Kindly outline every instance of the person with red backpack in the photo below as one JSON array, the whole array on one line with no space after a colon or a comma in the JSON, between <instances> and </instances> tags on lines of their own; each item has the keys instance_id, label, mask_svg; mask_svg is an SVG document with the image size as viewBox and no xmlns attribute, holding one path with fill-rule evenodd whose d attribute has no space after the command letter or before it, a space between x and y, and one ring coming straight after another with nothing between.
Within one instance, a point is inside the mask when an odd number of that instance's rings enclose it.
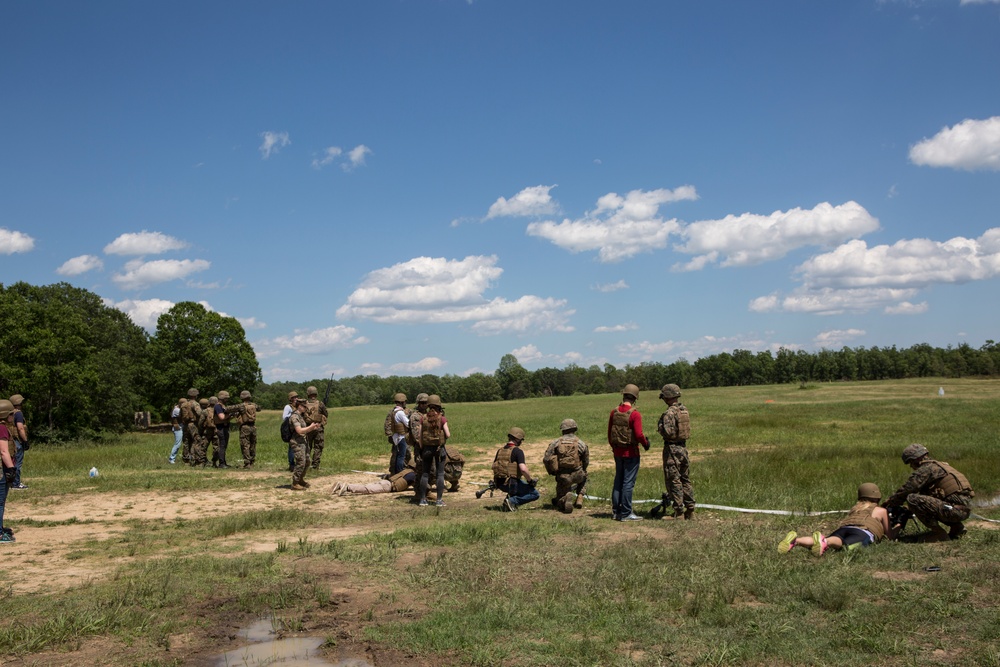
<instances>
[{"instance_id":1,"label":"person with red backpack","mask_svg":"<svg viewBox=\"0 0 1000 667\"><path fill-rule=\"evenodd\" d=\"M639 444L648 452L650 444L643 432L641 415L634 405L638 400L639 388L633 384L628 384L623 388L623 400L610 414L608 426L608 441L613 451L616 469L612 498L613 519L617 521L638 521L643 519L632 511L632 495L639 468L640 461Z\"/></svg>"}]
</instances>

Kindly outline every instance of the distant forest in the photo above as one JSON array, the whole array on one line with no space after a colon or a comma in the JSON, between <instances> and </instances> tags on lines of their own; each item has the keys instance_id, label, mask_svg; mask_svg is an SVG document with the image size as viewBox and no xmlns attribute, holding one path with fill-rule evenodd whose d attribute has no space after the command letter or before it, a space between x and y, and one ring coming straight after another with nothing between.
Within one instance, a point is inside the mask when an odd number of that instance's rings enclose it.
<instances>
[{"instance_id":1,"label":"distant forest","mask_svg":"<svg viewBox=\"0 0 1000 667\"><path fill-rule=\"evenodd\" d=\"M635 383L643 390L653 390L673 382L685 389L693 388L817 382L879 380L927 377L947 377L994 376L1000 373L1000 345L989 339L979 349L963 343L956 347L936 348L924 343L900 350L895 347L849 348L811 352L780 349L776 353L741 350L704 357L692 362L681 359L668 364L652 361L618 368L610 364L582 367L573 364L561 369L547 367L532 371L526 370L512 354L505 355L494 374L402 376L381 377L373 375L334 379L316 379L306 383L282 382L258 385L254 399L265 408L278 408L285 404L289 390L302 393L307 385L316 386L322 398L330 383L330 406L389 405L395 392L404 392L411 402L419 392L439 394L444 402L476 402L546 396L617 393L628 383Z\"/></svg>"}]
</instances>

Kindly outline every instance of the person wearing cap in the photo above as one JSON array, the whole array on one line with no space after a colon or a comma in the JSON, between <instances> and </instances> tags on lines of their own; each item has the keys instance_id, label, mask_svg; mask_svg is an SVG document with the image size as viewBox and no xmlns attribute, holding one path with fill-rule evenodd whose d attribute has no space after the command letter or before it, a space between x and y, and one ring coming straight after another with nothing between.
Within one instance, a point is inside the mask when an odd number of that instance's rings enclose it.
<instances>
[{"instance_id":1,"label":"person wearing cap","mask_svg":"<svg viewBox=\"0 0 1000 667\"><path fill-rule=\"evenodd\" d=\"M574 419L563 419L560 425L562 436L551 442L543 457L543 463L548 473L556 478L556 494L551 503L564 513L572 513L573 508L582 508L589 464L589 448L577 435L578 426Z\"/></svg>"},{"instance_id":2,"label":"person wearing cap","mask_svg":"<svg viewBox=\"0 0 1000 667\"><path fill-rule=\"evenodd\" d=\"M417 496L417 504L422 507L428 505L426 498L430 484L430 472L433 468L436 473L436 506L444 506L443 496L445 483L445 444L450 435L450 430L439 395L430 395L427 402L427 412L421 417L419 461L420 469L419 486Z\"/></svg>"},{"instance_id":3,"label":"person wearing cap","mask_svg":"<svg viewBox=\"0 0 1000 667\"><path fill-rule=\"evenodd\" d=\"M812 536L798 536L795 530L789 532L776 548L779 554L788 554L796 547L808 548L816 557L822 557L829 548L837 550L844 549L851 550L872 545L886 538L895 539L895 532L890 525L887 510L879 505L881 498L881 492L875 483L863 483L858 488L856 504L850 509L846 518L841 521L837 529L826 537L819 531L812 532Z\"/></svg>"},{"instance_id":4,"label":"person wearing cap","mask_svg":"<svg viewBox=\"0 0 1000 667\"><path fill-rule=\"evenodd\" d=\"M638 521L643 519L632 511L632 495L639 468L640 461L639 444L648 452L650 445L643 432L641 415L634 406L638 399L639 389L635 384L627 384L623 389L621 402L610 414L608 425L608 440L614 455L616 470L612 495L612 508L614 521Z\"/></svg>"},{"instance_id":5,"label":"person wearing cap","mask_svg":"<svg viewBox=\"0 0 1000 667\"><path fill-rule=\"evenodd\" d=\"M0 477L0 542L14 542L15 538L11 529L3 525L5 507L9 489L13 483L16 468L12 452L13 436L10 431L14 428L14 421L13 414L16 407L8 400L0 399L0 461L3 473Z\"/></svg>"},{"instance_id":6,"label":"person wearing cap","mask_svg":"<svg viewBox=\"0 0 1000 667\"><path fill-rule=\"evenodd\" d=\"M200 431L201 411L198 398L199 390L191 387L187 392L187 400L181 404L181 422L183 429L183 438L182 461L193 464L193 450L196 442L200 437Z\"/></svg>"},{"instance_id":7,"label":"person wearing cap","mask_svg":"<svg viewBox=\"0 0 1000 667\"><path fill-rule=\"evenodd\" d=\"M319 469L324 447L324 429L328 421L329 412L326 405L318 399L318 389L314 386L309 386L307 390L306 417L308 424L318 424L318 428L314 430L308 435L306 447L307 457L307 466L311 461L311 466L314 471Z\"/></svg>"},{"instance_id":8,"label":"person wearing cap","mask_svg":"<svg viewBox=\"0 0 1000 667\"><path fill-rule=\"evenodd\" d=\"M541 496L536 487L537 480L532 477L526 465L524 453L520 446L526 437L524 431L518 427L512 427L507 433L507 443L497 450L492 467L495 486L507 493L502 505L502 511L509 512L515 512L521 506L536 500Z\"/></svg>"},{"instance_id":9,"label":"person wearing cap","mask_svg":"<svg viewBox=\"0 0 1000 667\"><path fill-rule=\"evenodd\" d=\"M288 395L288 402L284 407L282 417L282 421L289 420L291 415L295 410L295 403L298 397L297 391L290 391ZM291 445L289 442L288 449L288 461L289 465L288 469L291 473L294 469L294 453Z\"/></svg>"},{"instance_id":10,"label":"person wearing cap","mask_svg":"<svg viewBox=\"0 0 1000 667\"><path fill-rule=\"evenodd\" d=\"M171 427L174 438L174 443L169 456L168 460L170 464L175 464L178 451L180 450L183 438L183 427L181 423L181 407L185 400L182 396L172 409L170 416Z\"/></svg>"},{"instance_id":11,"label":"person wearing cap","mask_svg":"<svg viewBox=\"0 0 1000 667\"><path fill-rule=\"evenodd\" d=\"M250 468L255 464L257 442L256 417L257 413L260 409L258 405L253 402L251 392L244 390L240 394L241 402L241 409L237 416L240 429L239 433L240 445L244 468Z\"/></svg>"},{"instance_id":12,"label":"person wearing cap","mask_svg":"<svg viewBox=\"0 0 1000 667\"><path fill-rule=\"evenodd\" d=\"M295 398L295 411L291 413L289 419L292 435L289 445L293 449L294 465L292 473L292 490L304 490L311 485L304 479L308 467L307 442L308 435L321 428L321 424L317 422L308 423L307 413L307 400L300 398Z\"/></svg>"},{"instance_id":13,"label":"person wearing cap","mask_svg":"<svg viewBox=\"0 0 1000 667\"><path fill-rule=\"evenodd\" d=\"M396 393L393 398L394 404L385 421L388 440L391 445L391 452L389 466L389 474L394 475L406 467L407 453L407 434L410 427L410 411L406 409L407 396L402 393Z\"/></svg>"},{"instance_id":14,"label":"person wearing cap","mask_svg":"<svg viewBox=\"0 0 1000 667\"><path fill-rule=\"evenodd\" d=\"M662 456L665 486L664 500L670 502L675 510L671 518L675 519L682 516L686 520L692 519L695 508L695 501L689 475L689 458L686 443L690 433L690 423L688 409L680 402L681 390L677 384L665 384L658 397L667 404L667 410L662 413L658 421L657 431L663 438L664 444Z\"/></svg>"},{"instance_id":15,"label":"person wearing cap","mask_svg":"<svg viewBox=\"0 0 1000 667\"><path fill-rule=\"evenodd\" d=\"M29 447L26 423L22 410L22 406L24 399L20 394L15 394L8 399L14 407L13 420L13 429L11 433L13 440L13 454L15 465L15 477L11 488L21 490L29 488L22 483L21 476L24 454Z\"/></svg>"},{"instance_id":16,"label":"person wearing cap","mask_svg":"<svg viewBox=\"0 0 1000 667\"><path fill-rule=\"evenodd\" d=\"M911 444L903 450L901 460L912 468L913 472L905 483L885 501L884 507L899 507L905 502L916 518L929 530L917 539L923 542L936 542L959 538L966 530L963 522L970 516L972 499L975 494L967 478L948 463L934 460L923 444ZM948 531L941 527L940 522L948 526Z\"/></svg>"}]
</instances>

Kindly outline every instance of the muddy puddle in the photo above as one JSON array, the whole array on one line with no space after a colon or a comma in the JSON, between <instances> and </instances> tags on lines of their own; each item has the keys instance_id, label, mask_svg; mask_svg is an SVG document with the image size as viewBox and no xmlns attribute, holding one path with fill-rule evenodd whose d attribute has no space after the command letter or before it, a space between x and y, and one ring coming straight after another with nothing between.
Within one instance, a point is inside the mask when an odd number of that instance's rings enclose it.
<instances>
[{"instance_id":1,"label":"muddy puddle","mask_svg":"<svg viewBox=\"0 0 1000 667\"><path fill-rule=\"evenodd\" d=\"M322 637L293 637L281 639L276 638L271 619L261 619L238 633L248 643L244 646L227 652L217 658L215 664L219 667L262 667L266 665L292 665L314 667L373 667L367 660L356 658L339 659L333 663L319 655L319 648L325 643Z\"/></svg>"}]
</instances>

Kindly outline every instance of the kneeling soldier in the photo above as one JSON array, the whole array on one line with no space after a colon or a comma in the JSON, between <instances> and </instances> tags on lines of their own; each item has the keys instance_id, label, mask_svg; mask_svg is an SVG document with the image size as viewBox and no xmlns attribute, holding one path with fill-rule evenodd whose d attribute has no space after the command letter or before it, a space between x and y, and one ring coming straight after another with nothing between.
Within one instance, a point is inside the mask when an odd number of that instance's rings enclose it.
<instances>
[{"instance_id":1,"label":"kneeling soldier","mask_svg":"<svg viewBox=\"0 0 1000 667\"><path fill-rule=\"evenodd\" d=\"M574 419L564 419L560 425L562 436L551 442L543 458L544 465L548 473L556 477L556 495L551 502L563 513L572 513L574 507L581 508L587 480L587 470L589 466L589 448L576 434L578 427Z\"/></svg>"}]
</instances>

